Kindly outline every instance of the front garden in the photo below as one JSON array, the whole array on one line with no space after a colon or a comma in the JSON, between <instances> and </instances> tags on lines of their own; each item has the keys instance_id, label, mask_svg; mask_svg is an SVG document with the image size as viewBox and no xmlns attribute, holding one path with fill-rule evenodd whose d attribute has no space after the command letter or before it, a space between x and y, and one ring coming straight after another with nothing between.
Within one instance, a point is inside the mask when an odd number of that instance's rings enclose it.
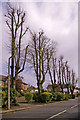
<instances>
[{"instance_id":1,"label":"front garden","mask_svg":"<svg viewBox=\"0 0 80 120\"><path fill-rule=\"evenodd\" d=\"M16 102L17 99L15 98L21 98L23 96L25 99L26 103L34 103L32 102L37 103L50 103L58 101L62 101L72 99L74 99L80 95L79 93L74 94L70 95L72 94L68 95L70 94L66 94L59 92L47 92L45 91L40 94L37 93L39 92L35 92L33 93L25 91L21 94L17 91L11 88L10 91L10 96L11 106L16 106L17 104L17 100ZM2 88L2 106L3 108L7 108L8 106L8 89L9 88L6 87Z\"/></svg>"}]
</instances>

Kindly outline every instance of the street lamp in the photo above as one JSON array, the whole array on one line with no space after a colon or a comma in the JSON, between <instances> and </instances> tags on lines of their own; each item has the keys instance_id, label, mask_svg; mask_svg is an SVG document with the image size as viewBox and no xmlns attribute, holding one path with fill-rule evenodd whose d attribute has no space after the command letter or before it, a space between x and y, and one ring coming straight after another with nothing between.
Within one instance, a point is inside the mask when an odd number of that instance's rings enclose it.
<instances>
[{"instance_id":1,"label":"street lamp","mask_svg":"<svg viewBox=\"0 0 80 120\"><path fill-rule=\"evenodd\" d=\"M8 63L8 111L10 108L10 60L11 58L15 58L15 56L11 56L10 58L9 56Z\"/></svg>"},{"instance_id":2,"label":"street lamp","mask_svg":"<svg viewBox=\"0 0 80 120\"><path fill-rule=\"evenodd\" d=\"M13 57L9 57L8 64L8 111L10 108L10 59Z\"/></svg>"}]
</instances>

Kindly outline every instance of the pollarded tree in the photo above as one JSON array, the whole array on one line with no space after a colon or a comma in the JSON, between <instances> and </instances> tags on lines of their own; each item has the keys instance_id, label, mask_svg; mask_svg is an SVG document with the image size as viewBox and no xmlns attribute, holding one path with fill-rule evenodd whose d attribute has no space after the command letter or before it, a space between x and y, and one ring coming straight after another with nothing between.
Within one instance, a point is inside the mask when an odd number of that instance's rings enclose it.
<instances>
[{"instance_id":1,"label":"pollarded tree","mask_svg":"<svg viewBox=\"0 0 80 120\"><path fill-rule=\"evenodd\" d=\"M74 92L74 91L77 81L76 77L75 79L75 74L73 70L71 72L71 79L70 90L72 95Z\"/></svg>"},{"instance_id":2,"label":"pollarded tree","mask_svg":"<svg viewBox=\"0 0 80 120\"><path fill-rule=\"evenodd\" d=\"M48 48L50 51L50 41L49 43L50 39L47 38L44 34L43 30L42 30L38 33L32 33L30 29L31 37L31 41L29 42L28 57L27 62L28 60L29 65L33 68L34 68L34 69L36 76L38 89L39 95L42 90L42 86L45 81L45 78L48 71L48 62L49 62L47 58L47 54Z\"/></svg>"},{"instance_id":3,"label":"pollarded tree","mask_svg":"<svg viewBox=\"0 0 80 120\"><path fill-rule=\"evenodd\" d=\"M58 83L60 86L62 93L64 92L64 79L65 81L64 76L65 72L65 68L63 60L63 56L60 56L60 59L58 61L58 67L57 71Z\"/></svg>"},{"instance_id":4,"label":"pollarded tree","mask_svg":"<svg viewBox=\"0 0 80 120\"><path fill-rule=\"evenodd\" d=\"M68 95L70 93L69 89L70 87L71 77L71 73L69 69L68 62L66 60L65 65L65 82L67 90Z\"/></svg>"},{"instance_id":5,"label":"pollarded tree","mask_svg":"<svg viewBox=\"0 0 80 120\"><path fill-rule=\"evenodd\" d=\"M26 58L28 45L26 47L24 51L25 51L24 54L24 56L22 64L21 63L21 56L22 44L21 46L22 40L28 29L27 26L24 31L25 14L26 15L24 11L20 9L15 8L10 4L8 2L7 6L8 4L8 10L6 15L5 16L7 20L6 19L6 23L9 29L11 37L11 54L12 58L11 63L11 78L12 82L11 86L15 88L15 82L18 75L18 74L24 70L24 67L26 62ZM14 73L15 71L15 75Z\"/></svg>"},{"instance_id":6,"label":"pollarded tree","mask_svg":"<svg viewBox=\"0 0 80 120\"><path fill-rule=\"evenodd\" d=\"M52 56L50 53L50 58L48 54L48 57L49 61L50 60L49 62L48 69L51 82L52 86L53 93L54 91L55 93L56 83L56 68L57 70L56 63L56 59L54 55L54 51L52 51ZM51 56L51 61L50 59Z\"/></svg>"}]
</instances>

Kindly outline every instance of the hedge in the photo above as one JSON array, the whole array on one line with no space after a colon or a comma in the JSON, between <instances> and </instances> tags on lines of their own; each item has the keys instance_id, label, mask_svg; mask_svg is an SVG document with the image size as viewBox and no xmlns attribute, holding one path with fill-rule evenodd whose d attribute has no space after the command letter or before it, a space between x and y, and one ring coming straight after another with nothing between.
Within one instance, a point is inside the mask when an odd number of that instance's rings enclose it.
<instances>
[{"instance_id":1,"label":"hedge","mask_svg":"<svg viewBox=\"0 0 80 120\"><path fill-rule=\"evenodd\" d=\"M47 92L43 92L40 96L40 98L41 102L46 103L51 102L53 97L52 93Z\"/></svg>"},{"instance_id":2,"label":"hedge","mask_svg":"<svg viewBox=\"0 0 80 120\"><path fill-rule=\"evenodd\" d=\"M11 106L16 105L16 97L20 97L21 96L20 93L15 90L16 89L10 88L10 102ZM2 107L7 107L8 105L8 87L3 87L2 90Z\"/></svg>"},{"instance_id":3,"label":"hedge","mask_svg":"<svg viewBox=\"0 0 80 120\"><path fill-rule=\"evenodd\" d=\"M29 92L25 93L25 99L28 103L32 100L33 96L33 94Z\"/></svg>"},{"instance_id":4,"label":"hedge","mask_svg":"<svg viewBox=\"0 0 80 120\"><path fill-rule=\"evenodd\" d=\"M33 93L33 100L35 100L35 102L40 102L40 96L38 92L34 92L36 93Z\"/></svg>"},{"instance_id":5,"label":"hedge","mask_svg":"<svg viewBox=\"0 0 80 120\"><path fill-rule=\"evenodd\" d=\"M76 95L75 97L75 94L70 94L70 98L69 96L70 99L75 99Z\"/></svg>"},{"instance_id":6,"label":"hedge","mask_svg":"<svg viewBox=\"0 0 80 120\"><path fill-rule=\"evenodd\" d=\"M56 101L57 99L57 93L55 92L52 93L53 95L52 101Z\"/></svg>"},{"instance_id":7,"label":"hedge","mask_svg":"<svg viewBox=\"0 0 80 120\"><path fill-rule=\"evenodd\" d=\"M56 93L57 95L57 99L55 100L60 101L66 100L65 99L65 94L63 93L58 92Z\"/></svg>"}]
</instances>

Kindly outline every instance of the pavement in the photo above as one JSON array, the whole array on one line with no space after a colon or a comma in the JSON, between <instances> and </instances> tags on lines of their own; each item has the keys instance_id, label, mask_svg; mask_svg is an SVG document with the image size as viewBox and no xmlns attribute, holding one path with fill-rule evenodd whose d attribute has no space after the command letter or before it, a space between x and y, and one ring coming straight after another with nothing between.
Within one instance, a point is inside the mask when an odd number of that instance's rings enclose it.
<instances>
[{"instance_id":1,"label":"pavement","mask_svg":"<svg viewBox=\"0 0 80 120\"><path fill-rule=\"evenodd\" d=\"M20 102L17 104L20 106L15 106L13 107L9 110L6 109L5 111L5 109L1 110L0 109L0 114L3 114L13 112L24 110L34 109L40 107L52 104L55 104L63 102L68 102L66 101L57 101L53 103L34 103L36 104L32 103ZM72 100L74 99L69 99ZM78 99L77 97L76 99Z\"/></svg>"},{"instance_id":2,"label":"pavement","mask_svg":"<svg viewBox=\"0 0 80 120\"><path fill-rule=\"evenodd\" d=\"M27 120L34 120L32 119L36 120L40 120L38 119L43 120L51 120L56 119L61 120L59 119L63 120L66 119L64 120L69 120L70 117L70 120L79 120L80 116L79 118L79 114L80 108L79 110L80 106L80 102L79 99L72 99L74 100L64 101L47 104L39 104L35 105L31 104L26 105L25 103L25 110L16 111L12 112L9 113L9 112L2 115L2 117L3 119L1 120L19 120L17 119L21 120L19 119L24 120L22 119ZM28 107L30 108L27 108Z\"/></svg>"},{"instance_id":3,"label":"pavement","mask_svg":"<svg viewBox=\"0 0 80 120\"><path fill-rule=\"evenodd\" d=\"M3 114L13 112L24 110L35 109L39 107L46 106L47 105L59 103L60 102L49 103L29 103L23 102L25 103L18 103L19 106L17 107L15 106L10 109L11 110L6 110L4 109L0 111L0 114ZM63 101L59 101L61 102Z\"/></svg>"}]
</instances>

